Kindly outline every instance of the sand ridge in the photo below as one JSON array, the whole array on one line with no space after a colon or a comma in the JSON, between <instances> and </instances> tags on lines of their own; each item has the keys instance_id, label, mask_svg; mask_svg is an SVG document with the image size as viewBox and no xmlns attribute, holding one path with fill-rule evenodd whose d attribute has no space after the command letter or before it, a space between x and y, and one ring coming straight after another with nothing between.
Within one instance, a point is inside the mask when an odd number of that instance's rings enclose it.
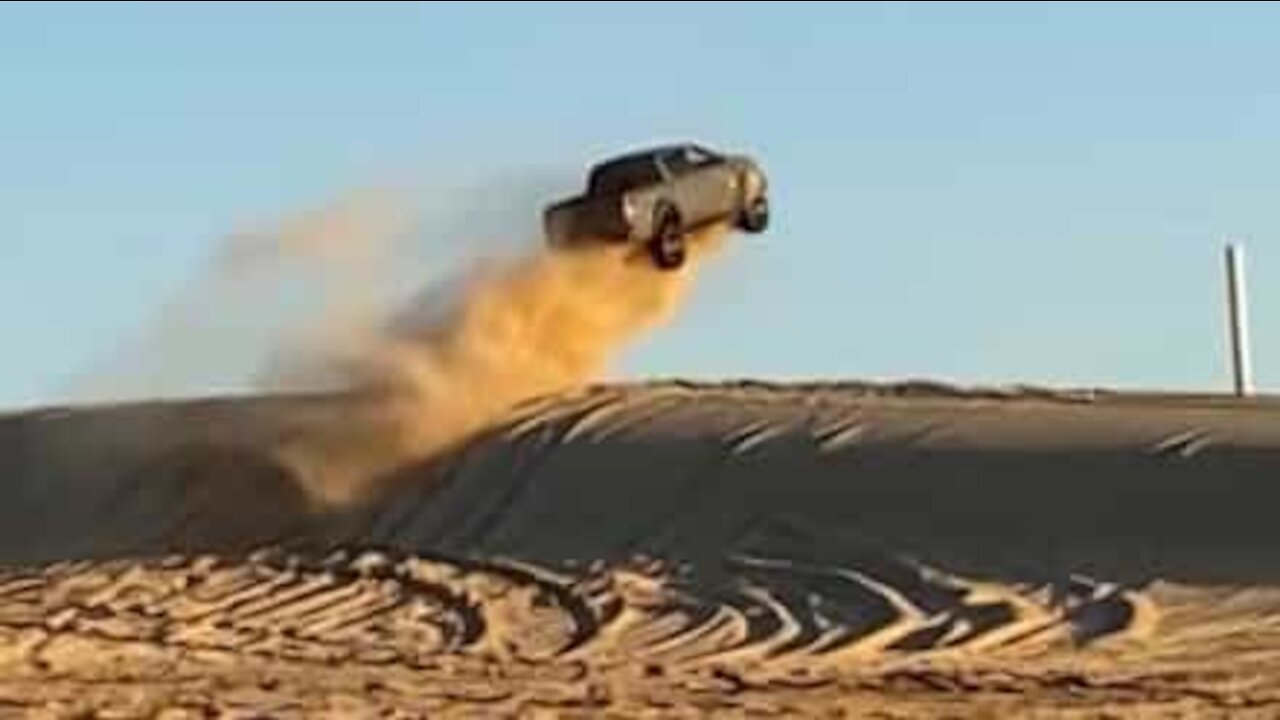
<instances>
[{"instance_id":1,"label":"sand ridge","mask_svg":"<svg viewBox=\"0 0 1280 720\"><path fill-rule=\"evenodd\" d=\"M1280 530L1271 521L1279 410L1264 403L1204 403L1195 398L1136 398L1070 393L922 392L921 386L597 385L527 402L448 455L405 464L381 482L378 495L341 509L310 504L288 467L271 459L273 433L354 414L367 402L357 394L126 405L20 414L0 420L5 476L0 628L7 678L0 690L30 699L38 677L116 678L110 656L133 674L214 673L240 688L237 662L277 680L259 700L289 699L303 716L332 704L338 686L358 708L607 708L623 713L876 706L906 714L976 698L998 710L1011 688L1067 717L1071 707L1173 713L1178 707L1256 709L1260 714L1276 697L1279 598L1272 555ZM343 685L326 686L327 667L368 678L381 689L369 694ZM43 703L70 686L44 683Z\"/></svg>"}]
</instances>

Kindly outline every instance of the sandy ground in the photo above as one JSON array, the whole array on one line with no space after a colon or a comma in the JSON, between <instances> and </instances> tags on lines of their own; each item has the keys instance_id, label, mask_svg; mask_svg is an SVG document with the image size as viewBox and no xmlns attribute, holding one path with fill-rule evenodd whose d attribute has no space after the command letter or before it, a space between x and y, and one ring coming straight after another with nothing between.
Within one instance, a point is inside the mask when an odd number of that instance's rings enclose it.
<instances>
[{"instance_id":1,"label":"sandy ground","mask_svg":"<svg viewBox=\"0 0 1280 720\"><path fill-rule=\"evenodd\" d=\"M967 390L927 385L698 385L674 383L590 388L523 405L500 425L442 457L393 469L361 503L318 505L275 451L311 426L359 420L367 404L356 396L249 398L45 410L0 417L0 717L109 717L685 717L1275 717L1280 715L1280 403L1174 396Z\"/></svg>"}]
</instances>

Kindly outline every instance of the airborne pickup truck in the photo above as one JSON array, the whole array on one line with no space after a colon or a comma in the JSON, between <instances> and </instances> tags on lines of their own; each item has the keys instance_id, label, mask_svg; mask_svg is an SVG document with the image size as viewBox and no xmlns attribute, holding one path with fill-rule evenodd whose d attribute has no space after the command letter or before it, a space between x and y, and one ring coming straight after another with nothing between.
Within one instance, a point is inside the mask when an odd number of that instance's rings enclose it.
<instances>
[{"instance_id":1,"label":"airborne pickup truck","mask_svg":"<svg viewBox=\"0 0 1280 720\"><path fill-rule=\"evenodd\" d=\"M590 169L584 194L555 203L544 210L544 225L549 244L562 247L584 242L630 242L645 245L657 267L670 271L685 264L687 232L707 225L726 221L744 232L759 233L767 229L769 214L766 177L756 162L746 157L719 154L694 143L652 147L623 154L597 164Z\"/></svg>"}]
</instances>

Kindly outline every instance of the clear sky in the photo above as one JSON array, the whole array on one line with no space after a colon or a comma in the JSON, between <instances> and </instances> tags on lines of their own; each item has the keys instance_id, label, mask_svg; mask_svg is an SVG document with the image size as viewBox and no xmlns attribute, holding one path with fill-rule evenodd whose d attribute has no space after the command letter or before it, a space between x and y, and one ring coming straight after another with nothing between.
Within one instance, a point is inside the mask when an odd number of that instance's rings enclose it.
<instances>
[{"instance_id":1,"label":"clear sky","mask_svg":"<svg viewBox=\"0 0 1280 720\"><path fill-rule=\"evenodd\" d=\"M1247 246L1257 381L1265 389L1280 381L1280 186L1280 6L1262 4L1049 4L563 3L254 3L7 3L0 7L0 273L0 405L36 403L146 322L219 240L248 217L283 216L376 176L384 168L419 164L424 178L518 178L551 169L571 177L598 154L659 138L687 137L759 155L772 176L775 220L767 236L745 239L704 277L680 320L634 347L619 369L625 376L899 378L1199 389L1226 389L1221 245L1230 236Z\"/></svg>"}]
</instances>

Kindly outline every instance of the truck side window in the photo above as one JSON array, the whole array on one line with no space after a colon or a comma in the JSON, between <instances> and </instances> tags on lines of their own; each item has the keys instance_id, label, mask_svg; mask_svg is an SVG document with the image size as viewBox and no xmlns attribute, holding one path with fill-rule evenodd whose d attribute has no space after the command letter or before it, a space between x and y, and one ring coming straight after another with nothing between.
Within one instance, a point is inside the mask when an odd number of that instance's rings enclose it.
<instances>
[{"instance_id":1,"label":"truck side window","mask_svg":"<svg viewBox=\"0 0 1280 720\"><path fill-rule=\"evenodd\" d=\"M717 161L715 157L693 146L686 146L674 150L662 156L663 161L673 174L679 176L697 169L714 164Z\"/></svg>"},{"instance_id":2,"label":"truck side window","mask_svg":"<svg viewBox=\"0 0 1280 720\"><path fill-rule=\"evenodd\" d=\"M636 187L658 183L662 179L654 160L650 158L637 158L610 164L600 167L592 175L589 185L592 193L611 194L621 193Z\"/></svg>"}]
</instances>

